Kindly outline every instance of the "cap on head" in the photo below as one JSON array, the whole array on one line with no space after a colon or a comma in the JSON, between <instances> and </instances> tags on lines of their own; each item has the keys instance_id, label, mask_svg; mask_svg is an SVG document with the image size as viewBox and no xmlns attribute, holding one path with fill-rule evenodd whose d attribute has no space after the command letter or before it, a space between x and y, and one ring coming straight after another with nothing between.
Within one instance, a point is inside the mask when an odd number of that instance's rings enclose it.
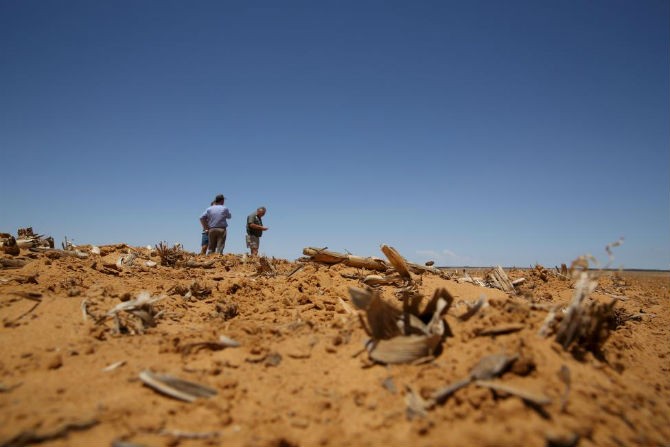
<instances>
[{"instance_id":1,"label":"cap on head","mask_svg":"<svg viewBox=\"0 0 670 447\"><path fill-rule=\"evenodd\" d=\"M222 202L226 199L225 198L222 194L219 194L215 197L214 202L217 203Z\"/></svg>"}]
</instances>

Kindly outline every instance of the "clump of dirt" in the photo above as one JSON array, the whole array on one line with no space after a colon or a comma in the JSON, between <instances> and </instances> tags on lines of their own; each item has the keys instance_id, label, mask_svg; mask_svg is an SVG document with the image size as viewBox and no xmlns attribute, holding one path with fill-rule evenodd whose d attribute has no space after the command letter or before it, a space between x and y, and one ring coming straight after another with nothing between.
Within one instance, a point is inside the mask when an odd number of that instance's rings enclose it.
<instances>
[{"instance_id":1,"label":"clump of dirt","mask_svg":"<svg viewBox=\"0 0 670 447\"><path fill-rule=\"evenodd\" d=\"M77 247L86 256L22 250L8 265L20 267L0 270L0 309L3 327L0 332L0 405L5 420L0 429L0 446L40 444L51 446L126 443L157 446L238 445L242 446L437 445L664 445L670 442L670 344L670 275L666 272L592 272L597 285L586 299L598 310L601 303L612 303L601 333L584 332L600 343L595 349L574 349L580 338L567 350L557 342L555 331L567 314L577 288L575 277L541 267L506 270L511 281L524 278L513 293L458 280L458 275L413 274L412 292L429 300L439 288L448 291L451 303L442 318L447 331L434 355L408 363L381 365L368 354L374 351L363 326L364 314L351 300L350 287L367 289L362 280L372 272L339 264L328 266L304 260L256 259L240 255L201 256L164 247L144 248L118 244L98 248ZM402 314L402 284L376 286L375 292L396 317ZM140 377L171 377L180 389L171 396L147 385ZM197 392L196 383L209 391L191 402L173 397Z\"/></svg>"}]
</instances>

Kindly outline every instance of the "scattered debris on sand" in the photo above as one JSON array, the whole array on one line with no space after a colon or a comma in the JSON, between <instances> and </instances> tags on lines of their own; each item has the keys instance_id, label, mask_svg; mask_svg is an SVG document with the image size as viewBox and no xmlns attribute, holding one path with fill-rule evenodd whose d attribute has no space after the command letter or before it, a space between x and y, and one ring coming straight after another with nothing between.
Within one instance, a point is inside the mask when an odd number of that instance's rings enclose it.
<instances>
[{"instance_id":1,"label":"scattered debris on sand","mask_svg":"<svg viewBox=\"0 0 670 447\"><path fill-rule=\"evenodd\" d=\"M66 238L59 248L31 231L3 235L0 257L0 299L1 319L0 404L5 421L0 428L0 446L29 445L236 445L283 446L396 445L517 445L575 446L616 445L666 445L670 439L670 384L668 378L670 319L670 273L596 270L588 257L557 267L450 269L410 262L389 244L379 246L383 257L366 257L308 246L297 261L232 254L205 256L187 252L180 246L77 245Z\"/></svg>"}]
</instances>

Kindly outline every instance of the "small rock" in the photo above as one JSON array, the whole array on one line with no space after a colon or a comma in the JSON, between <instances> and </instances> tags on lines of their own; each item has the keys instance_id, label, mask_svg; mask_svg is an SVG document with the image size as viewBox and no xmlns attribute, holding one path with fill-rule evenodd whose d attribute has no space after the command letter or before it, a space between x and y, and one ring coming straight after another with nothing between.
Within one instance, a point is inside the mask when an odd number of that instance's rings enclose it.
<instances>
[{"instance_id":1,"label":"small rock","mask_svg":"<svg viewBox=\"0 0 670 447\"><path fill-rule=\"evenodd\" d=\"M58 369L63 366L63 362L62 357L60 354L55 354L47 360L47 369L52 370Z\"/></svg>"}]
</instances>

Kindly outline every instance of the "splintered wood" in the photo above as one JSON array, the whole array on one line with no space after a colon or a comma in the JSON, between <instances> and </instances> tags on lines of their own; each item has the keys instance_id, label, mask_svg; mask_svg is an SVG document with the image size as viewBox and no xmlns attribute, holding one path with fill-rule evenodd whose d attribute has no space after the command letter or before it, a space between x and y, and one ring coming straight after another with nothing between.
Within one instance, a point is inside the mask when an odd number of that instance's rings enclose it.
<instances>
[{"instance_id":1,"label":"splintered wood","mask_svg":"<svg viewBox=\"0 0 670 447\"><path fill-rule=\"evenodd\" d=\"M515 294L516 292L512 283L509 279L507 275L504 271L501 266L497 266L487 274L489 280L495 287L508 293Z\"/></svg>"},{"instance_id":2,"label":"splintered wood","mask_svg":"<svg viewBox=\"0 0 670 447\"><path fill-rule=\"evenodd\" d=\"M540 333L546 336L555 330L555 340L566 350L578 346L591 352L598 353L602 345L606 341L615 325L614 307L618 299L613 299L607 303L600 303L590 299L590 294L594 291L598 284L588 271L580 271L578 276L572 300L560 322L556 323L556 314L552 312L545 322Z\"/></svg>"}]
</instances>

